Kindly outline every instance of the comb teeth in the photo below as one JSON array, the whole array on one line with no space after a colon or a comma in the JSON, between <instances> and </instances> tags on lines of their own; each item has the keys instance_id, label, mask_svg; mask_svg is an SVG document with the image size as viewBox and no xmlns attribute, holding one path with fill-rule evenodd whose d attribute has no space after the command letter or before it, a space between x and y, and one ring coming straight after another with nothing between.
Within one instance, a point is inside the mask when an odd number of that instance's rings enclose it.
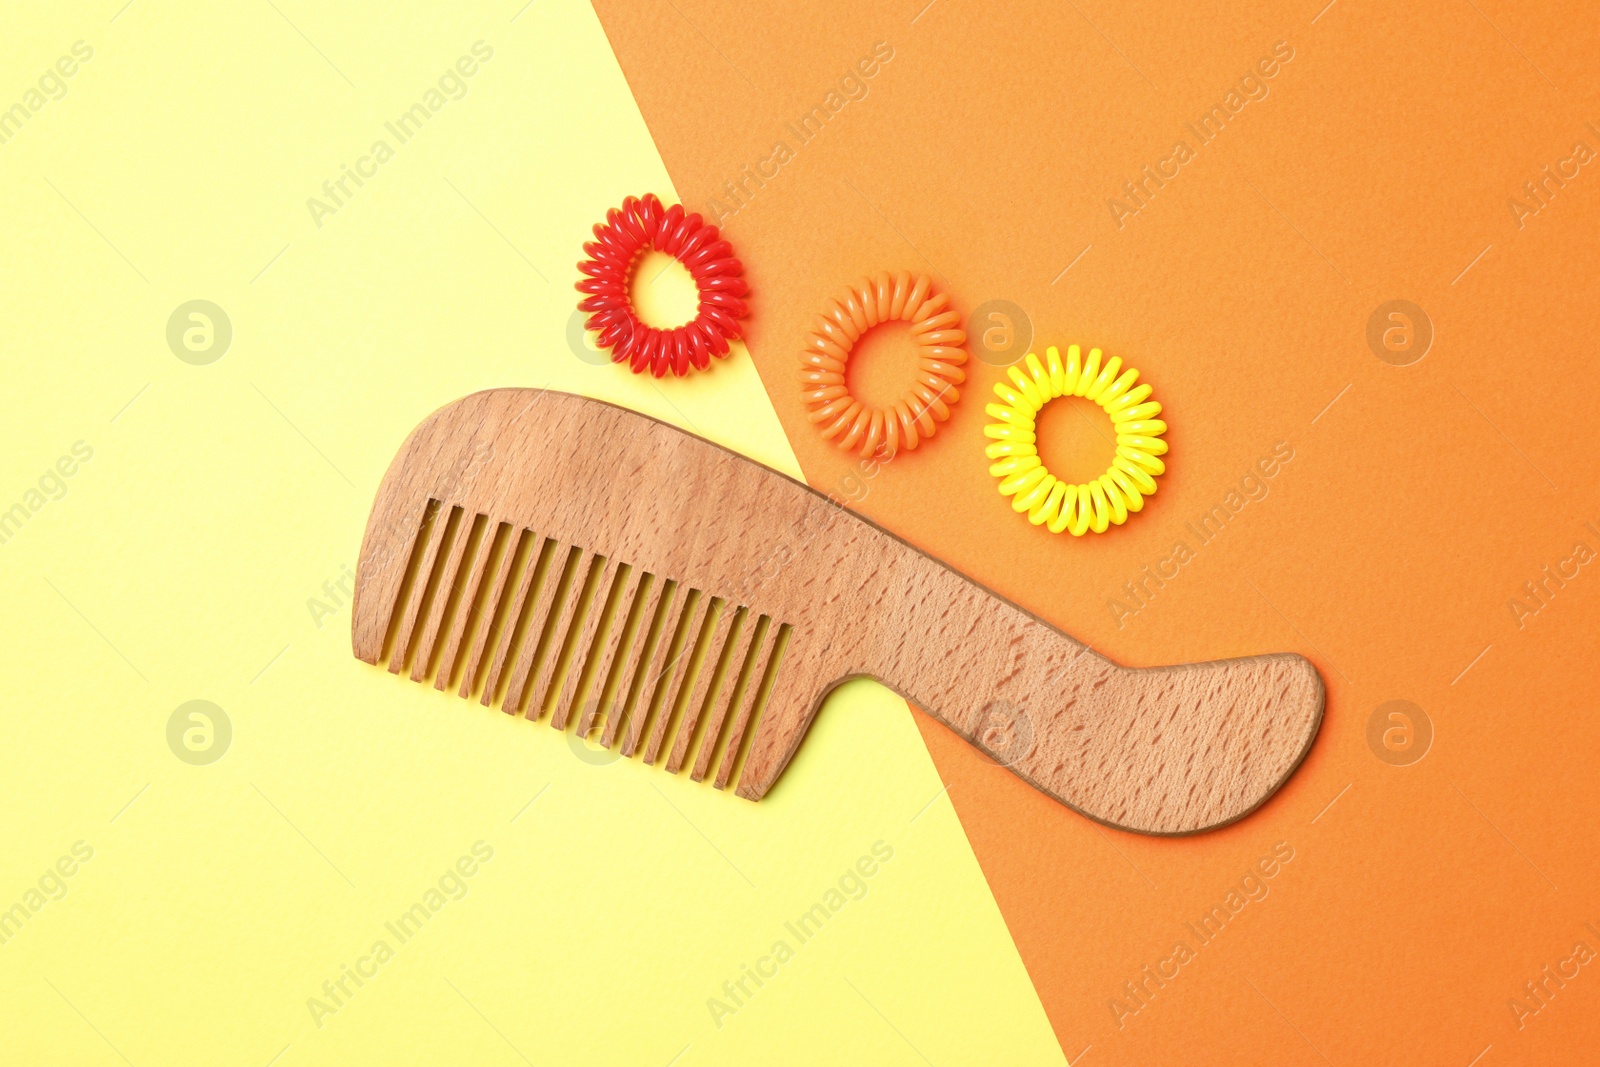
<instances>
[{"instance_id":1,"label":"comb teeth","mask_svg":"<svg viewBox=\"0 0 1600 1067\"><path fill-rule=\"evenodd\" d=\"M389 672L444 690L454 685L459 695L537 721L549 713L551 725L561 731L575 721L575 736L587 739L599 727L601 746L654 765L665 753L664 768L674 775L687 765L696 783L712 776L717 790L735 784L781 661L789 627L728 599L494 518L429 499L410 538L408 567L389 615L383 658Z\"/></svg>"}]
</instances>

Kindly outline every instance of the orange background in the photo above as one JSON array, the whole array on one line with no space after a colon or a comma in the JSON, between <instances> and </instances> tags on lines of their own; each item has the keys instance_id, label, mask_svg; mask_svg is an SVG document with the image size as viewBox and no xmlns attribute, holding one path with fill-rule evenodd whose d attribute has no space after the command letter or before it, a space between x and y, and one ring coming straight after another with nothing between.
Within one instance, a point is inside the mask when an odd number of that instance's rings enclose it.
<instances>
[{"instance_id":1,"label":"orange background","mask_svg":"<svg viewBox=\"0 0 1600 1067\"><path fill-rule=\"evenodd\" d=\"M1520 626L1508 602L1582 541L1600 551L1594 417L1600 158L1520 221L1508 202L1581 143L1600 151L1600 32L1592 11L1565 4L1534 14L1499 0L1390 7L1367 2L1207 6L1077 0L1050 6L914 0L871 11L839 2L769 10L695 0L648 6L596 0L610 39L677 188L694 211L732 205L722 187L787 143L792 156L723 223L753 284L749 347L809 481L1121 662L1142 666L1293 649L1313 659L1329 687L1325 726L1302 770L1260 812L1222 832L1154 840L1102 828L1043 797L923 716L917 719L1066 1054L1076 1063L1568 1063L1600 1041L1600 957L1519 1023L1508 1003L1582 941L1600 952L1600 863L1594 851L1600 562L1591 562ZM973 358L964 399L933 442L865 479L806 423L794 374L801 334L825 297L865 273L900 268L933 272L964 314L997 298L1023 307L1043 345L1096 344L1142 370L1171 423L1169 472L1143 513L1105 537L1052 537L1010 512L985 470L982 409L1002 369ZM1294 851L1266 887L1136 1012L1122 985L1165 957L1278 841ZM1366 342L1368 317L1391 298L1415 301L1435 329L1430 351L1409 367L1380 362ZM1419 704L1435 729L1430 752L1409 767L1383 763L1366 742L1368 716L1394 698ZM1281 441L1295 454L1208 545L1187 531ZM881 40L894 54L807 144L788 128ZM1293 55L1207 145L1187 129L1282 41ZM1195 156L1120 226L1106 202L1182 139ZM1139 612L1117 619L1107 603L1183 540L1195 555ZM877 344L864 392L904 369L891 344Z\"/></svg>"}]
</instances>

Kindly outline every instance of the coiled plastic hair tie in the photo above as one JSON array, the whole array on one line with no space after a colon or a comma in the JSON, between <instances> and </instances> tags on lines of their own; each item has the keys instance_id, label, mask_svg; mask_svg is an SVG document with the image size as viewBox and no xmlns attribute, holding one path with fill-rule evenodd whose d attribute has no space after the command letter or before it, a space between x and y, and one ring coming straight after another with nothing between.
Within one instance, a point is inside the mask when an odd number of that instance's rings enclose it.
<instances>
[{"instance_id":1,"label":"coiled plastic hair tie","mask_svg":"<svg viewBox=\"0 0 1600 1067\"><path fill-rule=\"evenodd\" d=\"M1123 372L1121 359L1115 356L1101 365L1102 350L1092 348L1086 361L1080 363L1080 347L1071 345L1064 364L1057 347L1048 347L1043 364L1033 352L1025 356L1026 375L1015 366L1008 368L1008 379L993 386L1002 403L989 403L985 411L997 421L986 426L984 432L993 442L986 449L992 475L1000 479L999 493L1012 498L1013 511L1026 512L1032 525L1045 525L1053 533L1102 533L1143 508L1143 499L1156 491L1155 477L1164 473L1166 423L1156 418L1162 405L1150 400L1151 385L1135 385L1139 373L1131 368ZM1109 469L1090 483L1071 485L1049 473L1037 454L1035 416L1050 401L1061 396L1081 396L1094 401L1109 415L1117 432L1116 455Z\"/></svg>"},{"instance_id":2,"label":"coiled plastic hair tie","mask_svg":"<svg viewBox=\"0 0 1600 1067\"><path fill-rule=\"evenodd\" d=\"M809 421L818 426L825 440L833 440L843 451L857 450L862 457L895 455L900 449L914 450L922 440L932 437L960 397L956 386L964 381L965 339L958 314L948 309L948 295L933 293L930 277L902 271L893 275L882 271L849 287L841 297L829 300L807 335L800 359L800 379ZM888 407L867 406L851 395L845 381L845 367L857 339L874 326L887 321L907 321L918 350L918 369L912 386Z\"/></svg>"},{"instance_id":3,"label":"coiled plastic hair tie","mask_svg":"<svg viewBox=\"0 0 1600 1067\"><path fill-rule=\"evenodd\" d=\"M731 245L720 237L717 226L706 224L698 213L686 214L681 204L666 209L653 193L641 198L630 197L607 213L606 222L594 225L595 240L582 246L589 257L577 266L585 276L575 288L590 295L577 306L588 314L587 329L598 332L597 345L611 350L614 362L627 362L635 373L686 375L691 367L706 370L711 356L726 357L730 342L743 336L739 321L748 314L744 296L748 293L741 262L732 255ZM642 254L653 249L674 256L692 275L699 293L698 313L690 323L666 331L641 322L631 303L630 289L633 273Z\"/></svg>"}]
</instances>

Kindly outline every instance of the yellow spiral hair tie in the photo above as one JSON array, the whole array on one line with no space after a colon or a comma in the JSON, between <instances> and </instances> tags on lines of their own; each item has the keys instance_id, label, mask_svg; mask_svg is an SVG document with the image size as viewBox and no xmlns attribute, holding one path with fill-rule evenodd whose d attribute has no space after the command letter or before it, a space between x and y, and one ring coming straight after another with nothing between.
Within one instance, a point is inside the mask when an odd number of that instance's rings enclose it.
<instances>
[{"instance_id":1,"label":"yellow spiral hair tie","mask_svg":"<svg viewBox=\"0 0 1600 1067\"><path fill-rule=\"evenodd\" d=\"M1156 418L1162 405L1148 399L1153 391L1149 384L1136 385L1138 370L1123 370L1119 356L1102 363L1101 349L1091 349L1086 361L1080 363L1080 346L1070 345L1064 365L1058 348L1049 346L1043 364L1033 352L1025 356L1026 375L1015 366L1008 368L1008 379L993 386L1002 403L989 403L985 411L997 421L987 425L983 433L993 441L986 448L991 474L1000 479L999 493L1012 498L1013 511L1026 512L1032 525L1046 525L1052 533L1102 533L1143 508L1143 499L1156 491L1155 477L1164 473L1166 423ZM1050 474L1037 454L1035 417L1045 404L1061 396L1080 396L1094 401L1109 415L1116 430L1116 455L1107 471L1088 484L1069 485Z\"/></svg>"}]
</instances>

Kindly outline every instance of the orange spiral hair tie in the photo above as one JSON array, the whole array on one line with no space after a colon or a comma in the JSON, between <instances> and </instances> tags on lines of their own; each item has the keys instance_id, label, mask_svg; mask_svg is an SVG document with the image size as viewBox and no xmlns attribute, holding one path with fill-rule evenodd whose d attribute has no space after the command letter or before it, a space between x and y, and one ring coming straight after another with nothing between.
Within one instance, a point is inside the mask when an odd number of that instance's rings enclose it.
<instances>
[{"instance_id":1,"label":"orange spiral hair tie","mask_svg":"<svg viewBox=\"0 0 1600 1067\"><path fill-rule=\"evenodd\" d=\"M857 450L863 458L879 454L892 458L900 449L914 450L921 440L933 437L939 424L949 418L949 407L960 399L956 386L964 381L965 338L957 313L948 309L948 295L932 293L931 278L903 271L892 275L882 271L849 287L842 296L829 301L807 335L801 357L800 379L809 420L820 428L823 437L846 451ZM867 406L851 395L845 381L846 365L856 341L872 327L888 321L910 322L913 339L919 348L918 371L910 389L888 407Z\"/></svg>"}]
</instances>

